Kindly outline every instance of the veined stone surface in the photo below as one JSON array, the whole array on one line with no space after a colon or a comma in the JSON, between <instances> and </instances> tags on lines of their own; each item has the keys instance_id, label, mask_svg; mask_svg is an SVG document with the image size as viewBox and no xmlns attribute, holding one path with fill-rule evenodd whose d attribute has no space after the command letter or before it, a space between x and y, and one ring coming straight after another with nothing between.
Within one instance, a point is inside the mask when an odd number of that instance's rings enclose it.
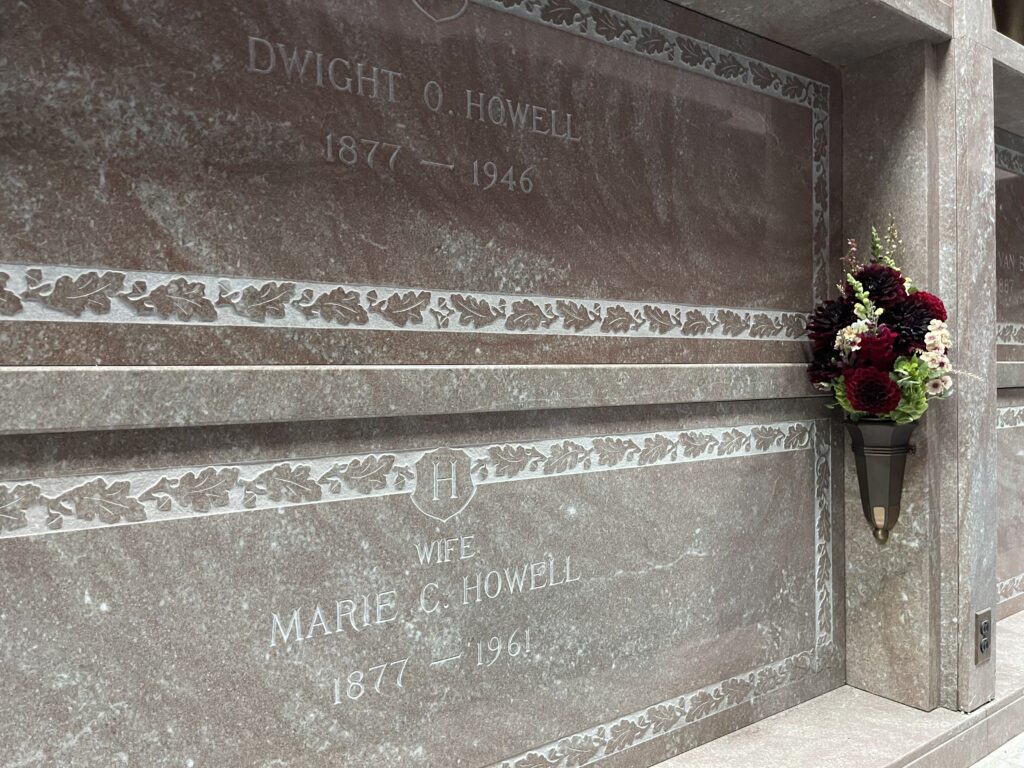
<instances>
[{"instance_id":1,"label":"veined stone surface","mask_svg":"<svg viewBox=\"0 0 1024 768\"><path fill-rule=\"evenodd\" d=\"M1024 606L1024 496L1021 489L1021 479L1024 474L1024 398L1020 390L1005 390L1000 400L998 431L999 454L998 477L998 544L997 573L999 596L999 615L1004 617L1020 611Z\"/></svg>"},{"instance_id":2,"label":"veined stone surface","mask_svg":"<svg viewBox=\"0 0 1024 768\"><path fill-rule=\"evenodd\" d=\"M3 445L0 599L3 619L1 696L19 705L0 725L7 761L110 764L122 753L143 764L406 766L646 765L830 688L842 681L842 542L834 540L833 424L809 401L755 411L747 405L598 411L204 430L12 437Z\"/></svg>"},{"instance_id":3,"label":"veined stone surface","mask_svg":"<svg viewBox=\"0 0 1024 768\"><path fill-rule=\"evenodd\" d=\"M1004 131L996 131L996 164L997 172L996 195L996 221L998 276L997 308L999 359L1009 361L1024 361L1024 139Z\"/></svg>"},{"instance_id":4,"label":"veined stone surface","mask_svg":"<svg viewBox=\"0 0 1024 768\"><path fill-rule=\"evenodd\" d=\"M802 361L804 315L829 288L828 259L839 239L833 200L838 184L839 94L834 69L665 3L477 0L443 3L346 1L338 3L152 3L125 16L91 5L72 8L50 1L0 10L8 64L20 74L0 96L4 173L0 199L9 213L0 226L0 362L10 364L116 364Z\"/></svg>"}]
</instances>

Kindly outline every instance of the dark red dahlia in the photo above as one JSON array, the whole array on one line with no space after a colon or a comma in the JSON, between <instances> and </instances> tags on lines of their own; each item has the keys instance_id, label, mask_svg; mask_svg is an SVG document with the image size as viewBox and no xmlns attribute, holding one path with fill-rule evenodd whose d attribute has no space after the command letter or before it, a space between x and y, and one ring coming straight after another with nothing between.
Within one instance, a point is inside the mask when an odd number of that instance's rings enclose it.
<instances>
[{"instance_id":1,"label":"dark red dahlia","mask_svg":"<svg viewBox=\"0 0 1024 768\"><path fill-rule=\"evenodd\" d=\"M908 302L912 302L924 309L931 318L945 322L947 319L947 311L941 299L933 294L923 291L917 291L909 296Z\"/></svg>"},{"instance_id":2,"label":"dark red dahlia","mask_svg":"<svg viewBox=\"0 0 1024 768\"><path fill-rule=\"evenodd\" d=\"M925 348L924 338L928 331L928 327L931 320L936 319L933 314L934 309L929 306L927 302L922 302L913 298L919 294L915 293L907 300L896 306L886 309L881 319L899 338L895 345L897 352L902 355L908 354L915 350Z\"/></svg>"},{"instance_id":3,"label":"dark red dahlia","mask_svg":"<svg viewBox=\"0 0 1024 768\"><path fill-rule=\"evenodd\" d=\"M855 354L855 360L857 367L870 366L886 371L891 371L898 355L895 346L899 339L897 334L884 325L880 325L874 336L865 335L861 337L859 350Z\"/></svg>"},{"instance_id":4,"label":"dark red dahlia","mask_svg":"<svg viewBox=\"0 0 1024 768\"><path fill-rule=\"evenodd\" d=\"M899 271L879 263L870 263L859 270L854 276L862 285L876 305L885 308L893 306L903 301L907 296L903 277ZM855 296L853 287L848 285L846 291L847 297L852 300Z\"/></svg>"},{"instance_id":5,"label":"dark red dahlia","mask_svg":"<svg viewBox=\"0 0 1024 768\"><path fill-rule=\"evenodd\" d=\"M823 346L815 349L813 358L807 370L811 383L816 384L829 383L843 372L836 360L834 350L830 347Z\"/></svg>"},{"instance_id":6,"label":"dark red dahlia","mask_svg":"<svg viewBox=\"0 0 1024 768\"><path fill-rule=\"evenodd\" d=\"M889 414L898 407L901 399L901 390L889 373L872 367L850 369L845 376L846 395L851 405L855 410L875 415Z\"/></svg>"},{"instance_id":7,"label":"dark red dahlia","mask_svg":"<svg viewBox=\"0 0 1024 768\"><path fill-rule=\"evenodd\" d=\"M813 341L816 349L833 349L838 331L856 321L852 302L842 299L825 301L818 306L810 317L807 326L807 334Z\"/></svg>"}]
</instances>

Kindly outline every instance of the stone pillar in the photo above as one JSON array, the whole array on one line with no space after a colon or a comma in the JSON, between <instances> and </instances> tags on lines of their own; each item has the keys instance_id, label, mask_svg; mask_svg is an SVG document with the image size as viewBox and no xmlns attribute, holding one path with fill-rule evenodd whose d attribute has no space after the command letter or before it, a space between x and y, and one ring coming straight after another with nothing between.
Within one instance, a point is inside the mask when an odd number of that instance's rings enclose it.
<instances>
[{"instance_id":1,"label":"stone pillar","mask_svg":"<svg viewBox=\"0 0 1024 768\"><path fill-rule=\"evenodd\" d=\"M847 455L847 580L848 682L854 686L925 710L940 706L971 711L993 697L994 661L977 668L974 663L974 613L995 606L995 268L992 65L983 41L987 39L987 5L981 0L958 2L954 40L941 46L919 43L859 62L844 71L845 126L844 227L846 236L865 239L872 223L884 226L890 211L898 218L904 241L903 265L921 286L945 298L956 345L955 363L969 375L959 377L955 397L932 408L915 436L917 454L909 461L901 519L887 545L877 545L864 521L851 457Z\"/></svg>"},{"instance_id":2,"label":"stone pillar","mask_svg":"<svg viewBox=\"0 0 1024 768\"><path fill-rule=\"evenodd\" d=\"M954 40L938 71L943 103L938 119L943 128L940 144L940 192L942 196L942 249L940 256L944 292L957 295L952 330L959 342L958 365L978 378L960 377L955 406L944 414L939 426L950 438L944 445L946 456L942 469L945 476L955 465L958 479L955 510L947 505L943 510L942 527L957 544L943 548L943 582L957 585L958 597L954 607L951 595L943 611L944 641L950 645L944 656L951 656L957 639L956 660L944 663L943 705L971 712L994 697L996 653L986 665L976 666L974 645L975 613L996 606L998 601L995 569L997 545L996 469L996 282L993 64L989 43L991 31L991 6L988 0L958 0L954 5ZM956 667L955 701L952 674Z\"/></svg>"}]
</instances>

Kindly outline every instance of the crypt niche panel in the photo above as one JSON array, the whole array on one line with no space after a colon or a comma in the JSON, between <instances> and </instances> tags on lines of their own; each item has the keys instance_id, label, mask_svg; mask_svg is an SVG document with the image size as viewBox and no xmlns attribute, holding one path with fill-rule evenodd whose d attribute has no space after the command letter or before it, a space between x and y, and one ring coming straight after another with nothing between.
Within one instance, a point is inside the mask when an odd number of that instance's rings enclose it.
<instances>
[{"instance_id":1,"label":"crypt niche panel","mask_svg":"<svg viewBox=\"0 0 1024 768\"><path fill-rule=\"evenodd\" d=\"M997 498L998 524L997 576L999 596L999 616L1004 617L1024 609L1024 393L1020 390L1005 390L1001 393L998 411L998 494Z\"/></svg>"},{"instance_id":2,"label":"crypt niche panel","mask_svg":"<svg viewBox=\"0 0 1024 768\"><path fill-rule=\"evenodd\" d=\"M4 700L24 702L0 723L6 758L17 762L38 754L108 765L126 751L139 764L260 765L273 761L331 766L524 766L646 765L842 684L841 541L835 543L831 422L815 418L815 402L777 407L770 416L736 409L638 409L629 416L597 413L411 421L401 425L305 425L252 429L18 438L2 449L9 473L0 481L3 531L0 583Z\"/></svg>"},{"instance_id":3,"label":"crypt niche panel","mask_svg":"<svg viewBox=\"0 0 1024 768\"><path fill-rule=\"evenodd\" d=\"M0 362L8 364L525 362L801 360L804 315L828 289L828 252L839 231L831 198L838 187L838 90L833 69L665 3L540 0L268 2L146 4L124 14L103 6L40 1L3 10L5 59L21 75L3 98L0 251Z\"/></svg>"},{"instance_id":4,"label":"crypt niche panel","mask_svg":"<svg viewBox=\"0 0 1024 768\"><path fill-rule=\"evenodd\" d=\"M996 190L997 280L997 338L999 359L1009 361L1024 361L1024 138L997 129L996 136Z\"/></svg>"}]
</instances>

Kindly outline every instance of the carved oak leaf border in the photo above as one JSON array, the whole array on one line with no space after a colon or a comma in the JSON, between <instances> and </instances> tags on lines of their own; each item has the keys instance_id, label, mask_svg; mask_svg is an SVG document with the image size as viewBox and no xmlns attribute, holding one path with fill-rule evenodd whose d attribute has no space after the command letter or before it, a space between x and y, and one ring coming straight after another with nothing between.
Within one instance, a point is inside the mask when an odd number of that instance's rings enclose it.
<instances>
[{"instance_id":1,"label":"carved oak leaf border","mask_svg":"<svg viewBox=\"0 0 1024 768\"><path fill-rule=\"evenodd\" d=\"M132 324L184 324L405 331L619 337L732 339L794 341L804 336L807 314L793 311L737 309L679 304L473 292L455 292L432 289L256 279L98 269L0 264L0 319L32 321L70 320Z\"/></svg>"},{"instance_id":2,"label":"carved oak leaf border","mask_svg":"<svg viewBox=\"0 0 1024 768\"><path fill-rule=\"evenodd\" d=\"M415 464L428 450L415 450L199 467L125 471L91 475L0 482L0 536L21 536L190 517L413 493L416 487ZM471 477L476 485L541 479L545 477L628 469L810 449L814 422L786 422L773 424L529 441L460 448L470 457Z\"/></svg>"},{"instance_id":3,"label":"carved oak leaf border","mask_svg":"<svg viewBox=\"0 0 1024 768\"><path fill-rule=\"evenodd\" d=\"M1024 427L1024 406L1010 406L1008 407L1002 407L998 409L998 413L997 428L1002 429L1007 428Z\"/></svg>"},{"instance_id":4,"label":"carved oak leaf border","mask_svg":"<svg viewBox=\"0 0 1024 768\"><path fill-rule=\"evenodd\" d=\"M997 325L997 343L1003 345L1008 345L1019 346L1024 345L1024 324L1001 323Z\"/></svg>"},{"instance_id":5,"label":"carved oak leaf border","mask_svg":"<svg viewBox=\"0 0 1024 768\"><path fill-rule=\"evenodd\" d=\"M831 422L822 420L593 436L578 436L461 447L468 455L475 485L540 480L545 478L807 451L812 451L815 489L815 640L814 648L560 739L498 764L502 768L521 768L526 765L579 768L794 683L835 664L832 556ZM416 486L415 465L428 449L172 469L142 470L0 482L0 537L30 536L152 522L412 493Z\"/></svg>"},{"instance_id":6,"label":"carved oak leaf border","mask_svg":"<svg viewBox=\"0 0 1024 768\"><path fill-rule=\"evenodd\" d=\"M1019 175L1024 176L1024 154L1008 147L996 143L995 152L995 163L997 168ZM996 331L997 343L1003 345L1024 346L1024 324L1006 323L998 323Z\"/></svg>"},{"instance_id":7,"label":"carved oak leaf border","mask_svg":"<svg viewBox=\"0 0 1024 768\"><path fill-rule=\"evenodd\" d=\"M1010 406L998 408L997 429L1010 429L1024 427L1024 406ZM999 597L999 605L1024 594L1024 574L1020 574L1000 582L997 585Z\"/></svg>"},{"instance_id":8,"label":"carved oak leaf border","mask_svg":"<svg viewBox=\"0 0 1024 768\"><path fill-rule=\"evenodd\" d=\"M1011 148L997 143L995 147L995 162L997 167L1008 172L1024 176L1024 153L1015 150Z\"/></svg>"},{"instance_id":9,"label":"carved oak leaf border","mask_svg":"<svg viewBox=\"0 0 1024 768\"><path fill-rule=\"evenodd\" d=\"M1024 574L1020 574L1009 579L999 582L997 586L998 592L998 604L1002 604L1021 596L1024 595Z\"/></svg>"}]
</instances>

